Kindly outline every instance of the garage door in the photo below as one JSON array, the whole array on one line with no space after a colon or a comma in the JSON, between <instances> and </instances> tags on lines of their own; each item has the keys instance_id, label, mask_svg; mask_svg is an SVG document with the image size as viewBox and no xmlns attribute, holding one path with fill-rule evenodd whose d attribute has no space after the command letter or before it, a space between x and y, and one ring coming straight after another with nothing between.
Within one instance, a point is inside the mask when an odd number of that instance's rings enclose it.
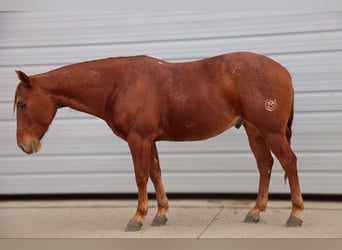
<instances>
[{"instance_id":1,"label":"garage door","mask_svg":"<svg viewBox=\"0 0 342 250\"><path fill-rule=\"evenodd\" d=\"M102 12L88 13L84 12L42 13L10 13L2 12L0 19L0 194L57 194L80 193L134 193L136 189L131 160L126 143L114 136L104 122L94 117L65 108L60 110L44 139L42 151L37 155L26 156L17 148L15 138L15 116L12 111L13 93L18 82L14 70L19 69L30 74L41 73L66 64L106 57L145 54L174 62L193 60L229 52L244 50L265 54L278 61L288 68L293 77L295 92L295 116L293 132L293 147L298 157L298 166L303 193L342 194L342 17L342 13L305 13L241 12L237 13L215 12L170 12L160 13ZM255 161L250 152L244 129L232 129L215 138L199 142L158 142L166 190L170 193L253 193L257 192L258 178ZM283 172L277 161L273 171L270 192L275 193L288 193L288 187L283 180Z\"/></svg>"}]
</instances>

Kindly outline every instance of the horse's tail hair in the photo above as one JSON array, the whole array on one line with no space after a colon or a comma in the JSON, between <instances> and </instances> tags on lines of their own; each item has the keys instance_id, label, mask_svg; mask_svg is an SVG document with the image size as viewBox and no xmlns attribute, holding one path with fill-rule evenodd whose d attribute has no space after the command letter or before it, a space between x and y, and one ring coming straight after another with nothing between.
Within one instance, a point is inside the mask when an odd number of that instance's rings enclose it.
<instances>
[{"instance_id":1,"label":"horse's tail hair","mask_svg":"<svg viewBox=\"0 0 342 250\"><path fill-rule=\"evenodd\" d=\"M292 129L292 127L294 112L294 104L292 100L292 102L290 115L289 117L286 128L286 137L288 141L288 142L291 146Z\"/></svg>"},{"instance_id":2,"label":"horse's tail hair","mask_svg":"<svg viewBox=\"0 0 342 250\"><path fill-rule=\"evenodd\" d=\"M291 109L287 124L286 129L286 137L288 141L288 142L291 146L292 129L292 127L294 112L294 97L292 97ZM290 83L291 85L292 83L292 81L290 73L285 69L289 77ZM293 90L292 91L293 93Z\"/></svg>"},{"instance_id":3,"label":"horse's tail hair","mask_svg":"<svg viewBox=\"0 0 342 250\"><path fill-rule=\"evenodd\" d=\"M292 128L291 130L293 120L294 112L294 106L292 101L292 105L290 115L287 123L286 132L286 137L289 144L291 145L291 140L292 132ZM285 172L284 179L285 183L287 183L287 176Z\"/></svg>"},{"instance_id":4,"label":"horse's tail hair","mask_svg":"<svg viewBox=\"0 0 342 250\"><path fill-rule=\"evenodd\" d=\"M291 144L292 130L292 126L294 114L294 99L293 97L291 105L291 109L287 124L286 129L286 137L289 144L290 146ZM284 178L285 184L287 181L287 176L285 172ZM291 77L289 73L288 73L290 77L291 80Z\"/></svg>"}]
</instances>

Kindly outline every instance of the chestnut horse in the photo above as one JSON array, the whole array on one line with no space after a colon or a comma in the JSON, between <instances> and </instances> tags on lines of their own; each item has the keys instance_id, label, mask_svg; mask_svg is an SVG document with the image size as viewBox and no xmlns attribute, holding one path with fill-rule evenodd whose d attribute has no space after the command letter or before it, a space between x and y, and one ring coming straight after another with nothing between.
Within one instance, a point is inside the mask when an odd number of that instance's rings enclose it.
<instances>
[{"instance_id":1,"label":"chestnut horse","mask_svg":"<svg viewBox=\"0 0 342 250\"><path fill-rule=\"evenodd\" d=\"M303 223L300 214L303 209L303 202L297 172L296 157L290 146L294 94L290 75L284 67L267 57L249 52L237 52L191 62L179 63L172 63L146 56L124 57L110 58L74 64L59 68L46 73L29 76L20 71L16 71L20 81L15 94L15 106L17 110L17 144L27 154L38 152L41 146L40 141L48 129L59 107L68 107L94 115L104 120L115 134L127 142L132 156L138 192L138 203L136 212L127 225L126 231L137 231L141 228L148 209L147 181L150 177L154 185L158 206L158 210L152 225L163 225L167 222L168 200L163 187L156 142L161 140L178 141L187 141L202 140L218 135L233 126L239 128L242 124L246 131L251 149L255 157L260 176L259 190L255 205L246 216L245 222L254 223L259 221L261 212L266 210L270 178L273 162L272 152L280 162L289 181L292 203L292 210L286 225L292 227L299 226Z\"/></svg>"}]
</instances>

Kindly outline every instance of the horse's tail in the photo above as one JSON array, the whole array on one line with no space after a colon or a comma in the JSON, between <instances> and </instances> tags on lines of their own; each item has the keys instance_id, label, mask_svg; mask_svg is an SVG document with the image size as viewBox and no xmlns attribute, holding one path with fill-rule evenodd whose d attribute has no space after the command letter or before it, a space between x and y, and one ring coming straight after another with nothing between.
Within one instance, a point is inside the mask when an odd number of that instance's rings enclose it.
<instances>
[{"instance_id":1,"label":"horse's tail","mask_svg":"<svg viewBox=\"0 0 342 250\"><path fill-rule=\"evenodd\" d=\"M286 135L288 143L291 145L292 130L292 126L294 113L294 98L292 94L292 97L291 109L287 124L286 129ZM289 77L290 84L292 85L292 79L290 74L287 69L285 69ZM292 89L292 93L293 93L293 87Z\"/></svg>"},{"instance_id":2,"label":"horse's tail","mask_svg":"<svg viewBox=\"0 0 342 250\"><path fill-rule=\"evenodd\" d=\"M292 100L291 109L290 115L289 117L286 128L286 137L288 141L289 144L291 144L292 130L292 125L294 113L294 103Z\"/></svg>"},{"instance_id":3,"label":"horse's tail","mask_svg":"<svg viewBox=\"0 0 342 250\"><path fill-rule=\"evenodd\" d=\"M291 109L289 117L287 122L286 131L286 137L289 144L291 145L292 130L292 126L294 114L294 98L292 98ZM285 184L287 181L287 176L285 172L284 178ZM291 80L291 77L289 73L290 78Z\"/></svg>"}]
</instances>

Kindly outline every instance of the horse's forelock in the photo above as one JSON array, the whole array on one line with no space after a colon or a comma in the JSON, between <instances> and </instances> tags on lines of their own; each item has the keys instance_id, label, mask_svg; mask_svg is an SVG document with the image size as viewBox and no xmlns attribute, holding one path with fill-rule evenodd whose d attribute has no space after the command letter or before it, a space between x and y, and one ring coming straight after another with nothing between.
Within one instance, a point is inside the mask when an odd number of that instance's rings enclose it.
<instances>
[{"instance_id":1,"label":"horse's forelock","mask_svg":"<svg viewBox=\"0 0 342 250\"><path fill-rule=\"evenodd\" d=\"M15 92L14 98L13 109L13 113L17 112L16 111L17 96L19 85L18 85Z\"/></svg>"},{"instance_id":2,"label":"horse's forelock","mask_svg":"<svg viewBox=\"0 0 342 250\"><path fill-rule=\"evenodd\" d=\"M19 83L17 87L16 88L16 89L14 97L13 109L13 113L17 112L16 111L18 96L19 86L20 88L21 83Z\"/></svg>"}]
</instances>

